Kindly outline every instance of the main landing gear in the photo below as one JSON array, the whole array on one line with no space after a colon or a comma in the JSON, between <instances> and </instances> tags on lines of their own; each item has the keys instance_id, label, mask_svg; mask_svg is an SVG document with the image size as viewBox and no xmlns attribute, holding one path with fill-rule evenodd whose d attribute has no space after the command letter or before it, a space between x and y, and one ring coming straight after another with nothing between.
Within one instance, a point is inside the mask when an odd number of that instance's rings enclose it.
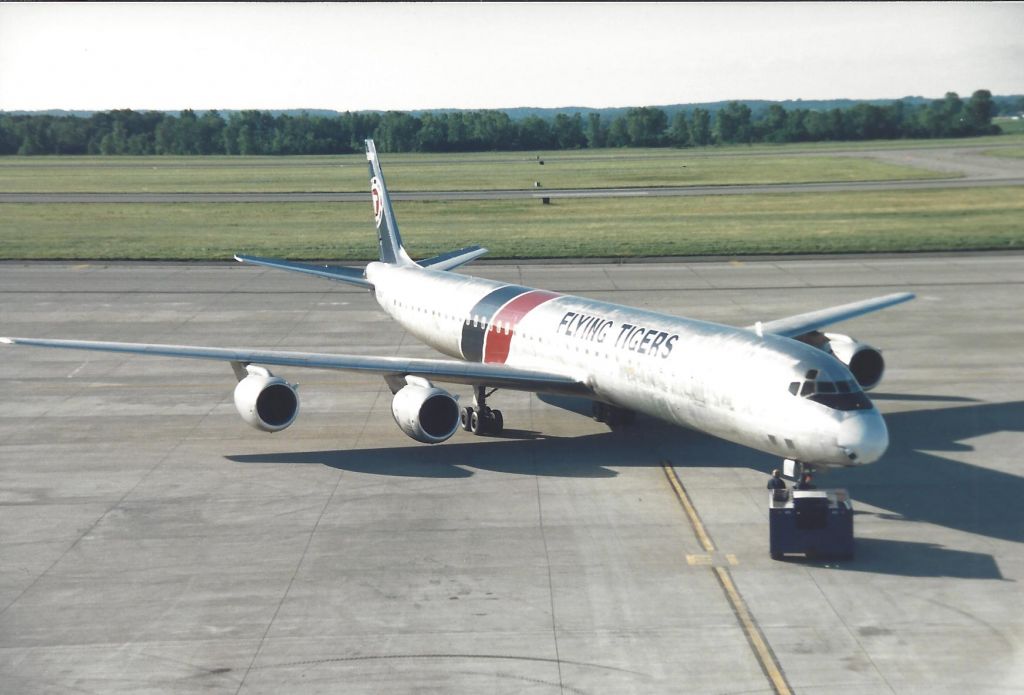
<instances>
[{"instance_id":1,"label":"main landing gear","mask_svg":"<svg viewBox=\"0 0 1024 695\"><path fill-rule=\"evenodd\" d=\"M615 406L599 401L592 401L592 418L598 422L603 422L611 426L626 425L634 423L636 415L635 411Z\"/></svg>"},{"instance_id":2,"label":"main landing gear","mask_svg":"<svg viewBox=\"0 0 1024 695\"><path fill-rule=\"evenodd\" d=\"M460 421L463 429L476 435L499 434L503 431L503 417L501 410L493 410L486 405L486 398L493 394L497 389L492 389L488 394L484 386L476 386L474 392L473 405L462 408L460 414Z\"/></svg>"}]
</instances>

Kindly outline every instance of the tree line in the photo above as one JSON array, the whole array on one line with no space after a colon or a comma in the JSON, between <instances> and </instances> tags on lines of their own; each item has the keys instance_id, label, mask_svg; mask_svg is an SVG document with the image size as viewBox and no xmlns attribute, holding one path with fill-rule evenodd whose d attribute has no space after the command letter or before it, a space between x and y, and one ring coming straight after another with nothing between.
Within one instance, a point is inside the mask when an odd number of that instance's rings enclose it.
<instances>
[{"instance_id":1,"label":"tree line","mask_svg":"<svg viewBox=\"0 0 1024 695\"><path fill-rule=\"evenodd\" d=\"M714 112L700 107L678 111L670 118L664 110L652 107L633 108L617 118L603 119L599 113L559 113L549 120L535 115L514 120L504 111L490 110L412 114L405 112L348 112L335 116L274 114L253 109L223 116L216 111L171 113L125 109L94 113L90 117L0 114L0 155L299 155L344 154L362 151L364 138L374 137L379 150L387 152L452 152L514 150L555 150L615 147L684 147L742 143L777 143L975 136L1001 132L991 121L997 110L989 90L977 90L966 102L953 92L929 103L913 104L902 100L883 105L860 103L845 109L814 110L771 104L756 113L744 103L733 100Z\"/></svg>"}]
</instances>

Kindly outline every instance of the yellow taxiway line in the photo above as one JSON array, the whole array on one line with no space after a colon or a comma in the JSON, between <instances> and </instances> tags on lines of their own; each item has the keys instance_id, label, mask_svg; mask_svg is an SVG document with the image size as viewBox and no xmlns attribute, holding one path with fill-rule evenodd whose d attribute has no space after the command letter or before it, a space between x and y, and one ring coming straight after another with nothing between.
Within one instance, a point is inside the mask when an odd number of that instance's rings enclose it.
<instances>
[{"instance_id":1,"label":"yellow taxiway line","mask_svg":"<svg viewBox=\"0 0 1024 695\"><path fill-rule=\"evenodd\" d=\"M741 626L758 662L777 695L791 695L792 691L775 656L756 623L731 577L728 567L722 564L716 564L710 555L688 555L687 560L690 565L707 565L711 566ZM707 553L714 553L716 548L701 520L685 489L670 463L664 460L662 467L667 478L686 514L698 540ZM725 557L728 565L737 565L738 561L735 555L728 553Z\"/></svg>"}]
</instances>

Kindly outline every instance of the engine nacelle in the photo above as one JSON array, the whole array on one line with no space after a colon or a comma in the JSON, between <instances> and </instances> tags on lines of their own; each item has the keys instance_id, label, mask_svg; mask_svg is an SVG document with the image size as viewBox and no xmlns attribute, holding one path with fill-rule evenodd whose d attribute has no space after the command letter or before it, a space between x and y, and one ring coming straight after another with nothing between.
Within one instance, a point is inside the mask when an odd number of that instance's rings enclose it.
<instances>
[{"instance_id":1,"label":"engine nacelle","mask_svg":"<svg viewBox=\"0 0 1024 695\"><path fill-rule=\"evenodd\" d=\"M823 333L829 348L834 356L847 366L863 390L868 391L874 388L881 382L885 368L885 363L881 353L878 349L864 343L859 342L847 335L832 333Z\"/></svg>"},{"instance_id":2,"label":"engine nacelle","mask_svg":"<svg viewBox=\"0 0 1024 695\"><path fill-rule=\"evenodd\" d=\"M290 426L297 417L299 406L297 387L274 375L264 368L248 364L245 368L249 375L240 380L234 391L234 402L237 410L245 422L256 429L268 432L278 432Z\"/></svg>"},{"instance_id":3,"label":"engine nacelle","mask_svg":"<svg viewBox=\"0 0 1024 695\"><path fill-rule=\"evenodd\" d=\"M410 437L420 442L433 444L442 442L450 438L460 426L460 412L458 404L454 396L444 390L433 386L426 380L408 377L408 384L397 391L393 397L392 406L393 417L401 430Z\"/></svg>"}]
</instances>

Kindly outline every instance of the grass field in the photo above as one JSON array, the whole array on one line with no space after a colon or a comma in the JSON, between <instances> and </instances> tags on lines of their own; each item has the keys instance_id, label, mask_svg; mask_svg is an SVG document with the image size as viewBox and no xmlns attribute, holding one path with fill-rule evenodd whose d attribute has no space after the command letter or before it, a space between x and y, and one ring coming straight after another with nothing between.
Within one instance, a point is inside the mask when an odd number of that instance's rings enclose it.
<instances>
[{"instance_id":1,"label":"grass field","mask_svg":"<svg viewBox=\"0 0 1024 695\"><path fill-rule=\"evenodd\" d=\"M1024 158L1024 146L1018 147L1009 147L984 151L985 155L1001 157Z\"/></svg>"},{"instance_id":2,"label":"grass field","mask_svg":"<svg viewBox=\"0 0 1024 695\"><path fill-rule=\"evenodd\" d=\"M993 119L993 123L999 126L1005 135L1015 135L1024 134L1024 119L1014 119L1007 117L1002 117Z\"/></svg>"},{"instance_id":3,"label":"grass field","mask_svg":"<svg viewBox=\"0 0 1024 695\"><path fill-rule=\"evenodd\" d=\"M543 188L574 188L823 182L938 178L945 174L861 158L802 154L749 155L707 154L700 150L662 150L647 151L575 152L545 156L516 153L490 153L486 155L388 155L384 161L389 187L393 190L446 190L531 189L538 181ZM0 190L11 192L253 192L366 191L366 164L363 155L331 157L210 157L206 158L156 157L60 158L0 158Z\"/></svg>"},{"instance_id":4,"label":"grass field","mask_svg":"<svg viewBox=\"0 0 1024 695\"><path fill-rule=\"evenodd\" d=\"M671 255L901 251L1024 248L1024 198L1019 187L994 188L670 198L564 199L545 206L533 201L408 202L395 205L407 246L419 258L472 243L487 245L493 258L604 257ZM292 204L178 204L3 204L0 220L0 259L145 259L228 260L237 252L301 259L365 260L377 256L369 204Z\"/></svg>"}]
</instances>

